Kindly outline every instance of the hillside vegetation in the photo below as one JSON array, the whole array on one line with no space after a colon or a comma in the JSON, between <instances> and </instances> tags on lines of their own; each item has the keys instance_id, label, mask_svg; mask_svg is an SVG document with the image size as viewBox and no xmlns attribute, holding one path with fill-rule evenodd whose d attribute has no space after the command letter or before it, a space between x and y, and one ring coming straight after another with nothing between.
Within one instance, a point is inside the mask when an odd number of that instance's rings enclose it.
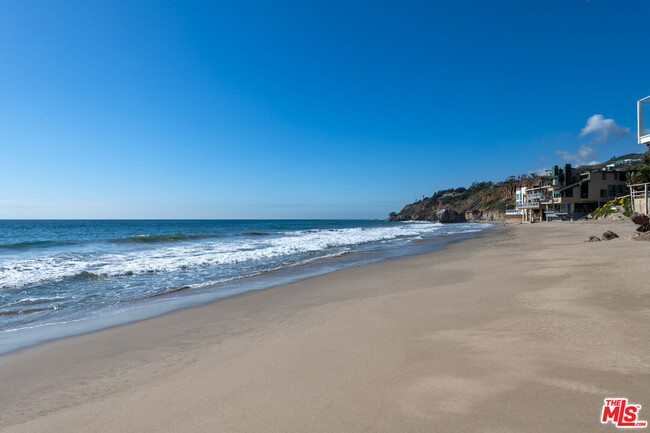
<instances>
[{"instance_id":1,"label":"hillside vegetation","mask_svg":"<svg viewBox=\"0 0 650 433\"><path fill-rule=\"evenodd\" d=\"M490 182L475 182L468 188L463 187L447 189L438 191L430 197L426 197L411 204L406 205L399 213L392 212L389 216L389 220L399 221L412 220L454 222L481 220L495 220L502 219L506 207L512 208L515 204L515 192L518 187L525 186L530 186L539 181L539 177L522 176L518 178L512 177L505 181L496 183Z\"/></svg>"},{"instance_id":2,"label":"hillside vegetation","mask_svg":"<svg viewBox=\"0 0 650 433\"><path fill-rule=\"evenodd\" d=\"M504 181L495 183L490 181L484 182L475 182L469 187L463 187L446 189L435 192L431 197L424 197L420 200L406 206L398 213L392 212L389 216L389 220L398 221L414 220L450 222L479 221L492 221L504 219L505 208L514 208L516 188L524 186L528 187L540 182L541 177L533 175L522 175L517 177L513 176ZM644 165L646 155L639 153L633 153L614 158L596 165L576 167L577 171L588 170L600 170L611 164L617 164L616 169L626 169L639 171ZM619 162L626 159L639 160L628 164L620 164Z\"/></svg>"}]
</instances>

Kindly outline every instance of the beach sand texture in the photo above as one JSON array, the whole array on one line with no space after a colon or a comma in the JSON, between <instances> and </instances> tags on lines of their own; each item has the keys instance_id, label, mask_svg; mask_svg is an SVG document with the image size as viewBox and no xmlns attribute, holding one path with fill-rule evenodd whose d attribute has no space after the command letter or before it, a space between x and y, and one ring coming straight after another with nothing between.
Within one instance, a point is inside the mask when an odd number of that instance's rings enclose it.
<instances>
[{"instance_id":1,"label":"beach sand texture","mask_svg":"<svg viewBox=\"0 0 650 433\"><path fill-rule=\"evenodd\" d=\"M600 425L600 413L605 397L625 397L642 406L640 419L650 418L650 242L630 241L635 226L629 222L590 221L575 223L561 222L499 227L478 238L451 245L441 252L355 267L258 292L247 293L199 307L90 334L60 340L0 357L0 430L6 432L550 432L615 431L614 425ZM599 236L610 228L622 237L608 242L584 243L589 235Z\"/></svg>"}]
</instances>

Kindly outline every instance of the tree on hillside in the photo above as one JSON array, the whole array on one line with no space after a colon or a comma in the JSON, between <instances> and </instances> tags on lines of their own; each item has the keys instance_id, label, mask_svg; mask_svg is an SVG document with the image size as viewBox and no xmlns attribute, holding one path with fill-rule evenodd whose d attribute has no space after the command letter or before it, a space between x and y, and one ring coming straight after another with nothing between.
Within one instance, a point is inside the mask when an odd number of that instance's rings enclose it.
<instances>
[{"instance_id":1,"label":"tree on hillside","mask_svg":"<svg viewBox=\"0 0 650 433\"><path fill-rule=\"evenodd\" d=\"M629 184L638 184L650 182L650 150L644 154L641 158L641 163L634 172L629 172L627 176Z\"/></svg>"}]
</instances>

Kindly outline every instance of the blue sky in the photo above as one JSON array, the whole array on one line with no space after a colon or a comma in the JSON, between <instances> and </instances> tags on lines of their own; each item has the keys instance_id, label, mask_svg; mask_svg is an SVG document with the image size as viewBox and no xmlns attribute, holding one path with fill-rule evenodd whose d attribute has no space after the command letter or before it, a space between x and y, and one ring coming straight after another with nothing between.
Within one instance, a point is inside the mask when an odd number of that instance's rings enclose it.
<instances>
[{"instance_id":1,"label":"blue sky","mask_svg":"<svg viewBox=\"0 0 650 433\"><path fill-rule=\"evenodd\" d=\"M467 185L476 180L497 180L560 163L601 160L644 148L636 144L636 100L650 94L647 20L650 2L617 0L405 2L313 2L69 1L65 2L5 0L0 7L0 218L383 218L406 203L443 188Z\"/></svg>"}]
</instances>

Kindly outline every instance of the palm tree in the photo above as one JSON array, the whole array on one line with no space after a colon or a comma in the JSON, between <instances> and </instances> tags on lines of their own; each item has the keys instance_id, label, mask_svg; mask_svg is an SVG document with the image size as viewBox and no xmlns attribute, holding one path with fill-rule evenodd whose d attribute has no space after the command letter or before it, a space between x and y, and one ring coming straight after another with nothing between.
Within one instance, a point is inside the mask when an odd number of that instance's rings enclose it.
<instances>
[{"instance_id":1,"label":"palm tree","mask_svg":"<svg viewBox=\"0 0 650 433\"><path fill-rule=\"evenodd\" d=\"M641 158L641 163L634 172L628 172L627 176L629 184L638 184L650 182L650 150L644 154Z\"/></svg>"}]
</instances>

